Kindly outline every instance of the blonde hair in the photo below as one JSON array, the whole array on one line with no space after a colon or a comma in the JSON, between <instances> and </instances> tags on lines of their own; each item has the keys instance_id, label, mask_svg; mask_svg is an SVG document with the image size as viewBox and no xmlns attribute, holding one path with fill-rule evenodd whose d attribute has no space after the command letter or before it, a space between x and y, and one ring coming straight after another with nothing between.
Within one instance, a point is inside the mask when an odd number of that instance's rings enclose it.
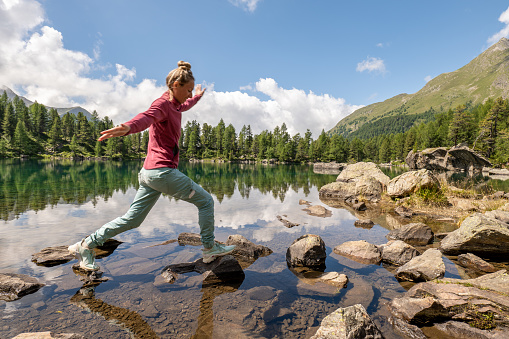
<instances>
[{"instance_id":1,"label":"blonde hair","mask_svg":"<svg viewBox=\"0 0 509 339\"><path fill-rule=\"evenodd\" d=\"M193 75L191 71L191 64L183 61L179 61L177 68L170 71L166 78L166 84L170 91L172 90L172 85L177 82L182 85L195 80Z\"/></svg>"}]
</instances>

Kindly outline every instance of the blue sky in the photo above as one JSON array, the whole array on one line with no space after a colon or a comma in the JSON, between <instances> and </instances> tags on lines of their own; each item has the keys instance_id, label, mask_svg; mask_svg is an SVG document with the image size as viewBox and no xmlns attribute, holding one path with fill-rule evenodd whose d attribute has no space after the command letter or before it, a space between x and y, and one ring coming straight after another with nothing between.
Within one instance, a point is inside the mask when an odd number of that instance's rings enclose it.
<instances>
[{"instance_id":1,"label":"blue sky","mask_svg":"<svg viewBox=\"0 0 509 339\"><path fill-rule=\"evenodd\" d=\"M243 124L250 124L256 133L286 123L291 133L304 133L308 127L315 137L361 106L384 100L401 93L416 93L430 78L462 67L503 36L509 37L509 10L507 1L356 1L247 0L127 1L100 1L0 0L0 85L6 85L30 99L49 105L61 107L80 105L120 123L145 110L164 90L164 78L180 59L190 62L198 83L205 83L209 90L199 104L185 115L184 122L191 120L215 125L222 118L239 130Z\"/></svg>"}]
</instances>

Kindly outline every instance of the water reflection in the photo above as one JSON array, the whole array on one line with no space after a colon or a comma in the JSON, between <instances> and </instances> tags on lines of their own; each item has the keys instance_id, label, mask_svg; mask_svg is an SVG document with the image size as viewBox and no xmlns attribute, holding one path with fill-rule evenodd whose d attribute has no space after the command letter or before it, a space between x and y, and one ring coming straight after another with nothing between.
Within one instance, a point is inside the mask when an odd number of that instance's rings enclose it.
<instances>
[{"instance_id":1,"label":"water reflection","mask_svg":"<svg viewBox=\"0 0 509 339\"><path fill-rule=\"evenodd\" d=\"M140 338L157 339L157 335L142 317L136 312L116 306L110 305L99 299L95 298L95 289L97 285L85 285L77 291L75 295L70 299L70 303L102 317L109 322L127 330L136 339Z\"/></svg>"},{"instance_id":2,"label":"water reflection","mask_svg":"<svg viewBox=\"0 0 509 339\"><path fill-rule=\"evenodd\" d=\"M213 338L214 319L213 306L214 300L216 297L226 293L231 293L236 292L241 285L244 279L242 275L242 280L238 280L231 282L216 284L204 284L201 290L202 296L200 302L200 313L198 317L198 326L196 331L192 338L197 339Z\"/></svg>"},{"instance_id":3,"label":"water reflection","mask_svg":"<svg viewBox=\"0 0 509 339\"><path fill-rule=\"evenodd\" d=\"M23 213L30 210L37 211L43 210L47 207L53 207L60 203L79 204L91 201L95 207L98 198L109 199L117 191L124 193L131 187L138 188L137 175L142 165L141 161L105 161L37 160L5 159L0 161L0 219L7 221L18 217ZM249 198L251 192L254 188L264 194L271 193L273 197L283 202L288 191L292 190L296 192L300 189L307 195L313 187L319 187L334 180L336 176L319 175L313 174L311 166L292 165L282 166L255 164L225 164L182 163L179 169L210 192L220 203L225 198L231 198L237 189L242 198Z\"/></svg>"}]
</instances>

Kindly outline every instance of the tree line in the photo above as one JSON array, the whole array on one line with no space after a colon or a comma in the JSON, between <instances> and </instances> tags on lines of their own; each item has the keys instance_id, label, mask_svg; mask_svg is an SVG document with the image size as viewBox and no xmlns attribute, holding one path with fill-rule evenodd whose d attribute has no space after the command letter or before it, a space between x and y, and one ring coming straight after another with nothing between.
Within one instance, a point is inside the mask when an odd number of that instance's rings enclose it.
<instances>
[{"instance_id":1,"label":"tree line","mask_svg":"<svg viewBox=\"0 0 509 339\"><path fill-rule=\"evenodd\" d=\"M373 124L376 131L366 130L361 134L347 136L327 133L323 130L315 140L309 129L302 135L298 133L292 136L288 131L286 124L254 134L250 125L244 125L238 132L232 124L226 125L222 118L216 126L190 121L182 129L179 144L181 158L194 159L220 159L236 161L272 159L279 162L347 162L370 161L384 163L392 161L403 161L410 150L420 150L432 147L448 147L464 142L476 151L489 158L496 164L506 164L509 160L509 100L499 97L474 106L469 102L446 111L430 109L417 121L415 116L405 115L386 117L383 124ZM122 158L142 158L147 150L148 131L119 138L112 138L103 143L97 141L101 131L113 127L113 122L107 117L100 119L95 111L89 121L81 112L76 115L68 112L61 118L55 109L48 109L37 102L28 107L17 96L10 102L5 92L0 98L0 156L12 156L42 154L64 156L76 156ZM403 132L381 134L380 126L385 126L397 120L397 126L410 126L409 121L414 122L413 126Z\"/></svg>"},{"instance_id":2,"label":"tree line","mask_svg":"<svg viewBox=\"0 0 509 339\"><path fill-rule=\"evenodd\" d=\"M146 152L148 141L148 133L130 135L123 138L115 138L109 139L105 142L97 142L101 132L114 126L113 121L106 116L101 120L95 110L89 120L81 111L76 115L69 112L60 117L56 109L49 109L45 106L36 102L27 107L23 101L17 96L10 101L5 91L0 97L0 156L9 157L24 155L52 155L66 157L81 156L94 157L100 157L104 156L112 158L139 157Z\"/></svg>"}]
</instances>

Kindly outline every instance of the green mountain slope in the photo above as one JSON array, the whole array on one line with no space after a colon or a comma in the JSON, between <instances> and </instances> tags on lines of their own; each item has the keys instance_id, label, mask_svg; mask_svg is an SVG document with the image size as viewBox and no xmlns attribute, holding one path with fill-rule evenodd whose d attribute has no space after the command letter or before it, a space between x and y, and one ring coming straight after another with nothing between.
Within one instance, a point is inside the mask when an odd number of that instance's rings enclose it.
<instances>
[{"instance_id":1,"label":"green mountain slope","mask_svg":"<svg viewBox=\"0 0 509 339\"><path fill-rule=\"evenodd\" d=\"M446 110L471 101L473 105L481 103L487 99L501 96L506 99L509 95L509 40L503 37L501 40L482 53L465 66L453 72L441 74L428 82L422 89L413 94L401 94L381 102L372 104L357 110L340 121L335 127L330 130L328 134L340 134L350 137L354 136L369 137L382 134L404 132L414 124L423 121L429 121L436 111Z\"/></svg>"}]
</instances>

